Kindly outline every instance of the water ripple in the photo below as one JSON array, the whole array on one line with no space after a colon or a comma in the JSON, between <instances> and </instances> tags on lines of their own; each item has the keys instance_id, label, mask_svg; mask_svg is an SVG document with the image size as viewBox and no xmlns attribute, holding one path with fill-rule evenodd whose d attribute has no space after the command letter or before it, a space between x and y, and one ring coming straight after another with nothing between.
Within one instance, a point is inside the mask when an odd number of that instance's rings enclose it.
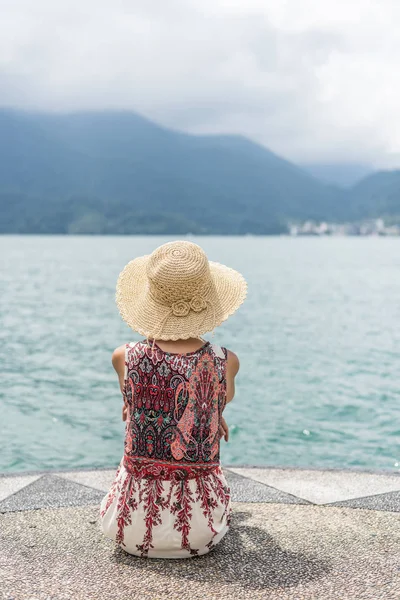
<instances>
[{"instance_id":1,"label":"water ripple","mask_svg":"<svg viewBox=\"0 0 400 600\"><path fill-rule=\"evenodd\" d=\"M400 470L400 432L396 417L399 405L398 370L400 359L400 287L398 239L340 239L234 238L198 237L209 258L241 270L250 284L248 297L238 313L221 326L213 339L238 353L241 364L234 401L227 407L225 416L230 426L230 441L221 443L222 461L231 464L286 465L333 467L357 466ZM77 468L117 465L123 452L124 423L121 419L121 396L117 378L111 364L111 353L115 347L138 338L120 318L114 299L116 278L122 267L134 256L149 253L157 246L174 238L121 236L0 236L0 315L2 323L0 353L2 386L0 392L0 471L20 471L28 469Z\"/></svg>"}]
</instances>

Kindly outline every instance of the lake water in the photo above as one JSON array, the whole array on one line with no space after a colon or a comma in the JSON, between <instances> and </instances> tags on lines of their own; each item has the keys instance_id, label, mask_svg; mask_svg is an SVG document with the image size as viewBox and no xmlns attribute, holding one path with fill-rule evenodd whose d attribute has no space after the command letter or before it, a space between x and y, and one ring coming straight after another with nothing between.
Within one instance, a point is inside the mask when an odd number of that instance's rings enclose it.
<instances>
[{"instance_id":1,"label":"lake water","mask_svg":"<svg viewBox=\"0 0 400 600\"><path fill-rule=\"evenodd\" d=\"M231 429L230 442L221 442L222 464L284 465L380 468L400 471L400 239L388 238L191 237L206 250L209 258L242 271L249 283L248 298L236 314L215 331L214 341L235 350L241 362L234 399L224 412ZM155 247L176 237L92 236L15 236L0 236L1 295L0 471L115 466L123 454L124 423L121 419L122 397L110 357L115 347L141 338L121 320L115 302L115 285L119 272L131 258L151 252Z\"/></svg>"}]
</instances>

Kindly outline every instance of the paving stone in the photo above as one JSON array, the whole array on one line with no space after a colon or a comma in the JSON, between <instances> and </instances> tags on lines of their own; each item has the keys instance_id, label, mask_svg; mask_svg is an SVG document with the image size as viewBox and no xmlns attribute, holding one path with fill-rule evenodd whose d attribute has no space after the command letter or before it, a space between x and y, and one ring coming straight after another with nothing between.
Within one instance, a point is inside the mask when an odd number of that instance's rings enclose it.
<instances>
[{"instance_id":1,"label":"paving stone","mask_svg":"<svg viewBox=\"0 0 400 600\"><path fill-rule=\"evenodd\" d=\"M293 504L308 504L307 500L300 499L294 496L281 491L267 485L245 477L229 469L224 469L224 473L231 490L232 500L238 502L271 502Z\"/></svg>"},{"instance_id":2,"label":"paving stone","mask_svg":"<svg viewBox=\"0 0 400 600\"><path fill-rule=\"evenodd\" d=\"M110 488L116 474L117 468L110 470L105 470L101 471L97 470L93 471L73 471L65 473L57 473L58 476L80 484L100 490L106 493Z\"/></svg>"},{"instance_id":3,"label":"paving stone","mask_svg":"<svg viewBox=\"0 0 400 600\"><path fill-rule=\"evenodd\" d=\"M45 474L19 491L0 502L0 512L7 512L66 506L75 506L91 504L102 501L101 500L104 495L102 491L96 490L76 483L57 476L53 474Z\"/></svg>"},{"instance_id":4,"label":"paving stone","mask_svg":"<svg viewBox=\"0 0 400 600\"><path fill-rule=\"evenodd\" d=\"M246 502L272 502L292 504L303 504L312 503L395 511L399 511L400 479L399 475L385 475L344 471L332 471L281 469L224 467L224 472L231 489L233 501ZM62 506L90 504L94 502L100 502L104 495L108 491L116 473L116 468L110 469L54 472L27 476L0 476L0 512ZM363 497L354 495L383 488L392 490L384 493L368 493Z\"/></svg>"},{"instance_id":5,"label":"paving stone","mask_svg":"<svg viewBox=\"0 0 400 600\"><path fill-rule=\"evenodd\" d=\"M400 512L400 491L398 492L392 492L353 499L345 501L332 503L335 506L342 506L354 508L360 508L383 511Z\"/></svg>"},{"instance_id":6,"label":"paving stone","mask_svg":"<svg viewBox=\"0 0 400 600\"><path fill-rule=\"evenodd\" d=\"M400 474L375 474L346 470L342 471L326 470L291 469L265 468L240 468L230 467L231 471L254 480L260 482L316 504L322 504L342 501L389 492L400 491Z\"/></svg>"},{"instance_id":7,"label":"paving stone","mask_svg":"<svg viewBox=\"0 0 400 600\"><path fill-rule=\"evenodd\" d=\"M28 485L26 490L22 489L11 497L0 502L0 512L62 506L91 504L102 499L104 495L109 489L117 469L104 471L89 471L49 474L34 478L35 485ZM244 477L224 468L224 472L231 490L233 501L258 502L299 503L306 503L308 502L266 485Z\"/></svg>"},{"instance_id":8,"label":"paving stone","mask_svg":"<svg viewBox=\"0 0 400 600\"><path fill-rule=\"evenodd\" d=\"M100 532L97 505L7 513L0 516L0 598L18 600L307 600L400 600L400 521L397 514L328 506L264 503L234 503L231 530L209 555L178 560L142 559L128 554Z\"/></svg>"},{"instance_id":9,"label":"paving stone","mask_svg":"<svg viewBox=\"0 0 400 600\"><path fill-rule=\"evenodd\" d=\"M39 474L38 475L22 476L18 475L10 476L0 476L0 501L17 492L24 487L29 484L40 478L43 475Z\"/></svg>"}]
</instances>

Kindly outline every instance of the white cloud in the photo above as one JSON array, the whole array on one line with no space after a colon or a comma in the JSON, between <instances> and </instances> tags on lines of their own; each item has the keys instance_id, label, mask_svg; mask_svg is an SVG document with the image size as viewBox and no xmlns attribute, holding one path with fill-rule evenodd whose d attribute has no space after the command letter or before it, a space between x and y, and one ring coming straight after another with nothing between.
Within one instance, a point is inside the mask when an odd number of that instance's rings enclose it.
<instances>
[{"instance_id":1,"label":"white cloud","mask_svg":"<svg viewBox=\"0 0 400 600\"><path fill-rule=\"evenodd\" d=\"M2 105L57 110L119 108L135 110L169 126L194 132L224 132L241 133L259 141L280 154L297 161L366 161L381 166L397 163L400 150L400 126L397 120L397 107L400 103L400 85L397 75L400 58L400 38L397 34L400 4L393 0L338 0L334 3L321 0L98 0L52 2L48 0L0 0L0 81Z\"/></svg>"}]
</instances>

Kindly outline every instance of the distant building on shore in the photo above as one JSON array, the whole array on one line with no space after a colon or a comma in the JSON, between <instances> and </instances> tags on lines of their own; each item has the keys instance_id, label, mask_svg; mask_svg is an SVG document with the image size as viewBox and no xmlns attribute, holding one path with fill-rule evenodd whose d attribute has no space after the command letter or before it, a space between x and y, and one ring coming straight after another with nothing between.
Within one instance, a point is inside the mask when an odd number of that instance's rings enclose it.
<instances>
[{"instance_id":1,"label":"distant building on shore","mask_svg":"<svg viewBox=\"0 0 400 600\"><path fill-rule=\"evenodd\" d=\"M400 236L400 224L385 224L384 218L377 218L379 219L367 220L361 222L333 223L324 221L318 222L312 220L308 220L302 223L289 224L288 229L291 236L384 236Z\"/></svg>"}]
</instances>

